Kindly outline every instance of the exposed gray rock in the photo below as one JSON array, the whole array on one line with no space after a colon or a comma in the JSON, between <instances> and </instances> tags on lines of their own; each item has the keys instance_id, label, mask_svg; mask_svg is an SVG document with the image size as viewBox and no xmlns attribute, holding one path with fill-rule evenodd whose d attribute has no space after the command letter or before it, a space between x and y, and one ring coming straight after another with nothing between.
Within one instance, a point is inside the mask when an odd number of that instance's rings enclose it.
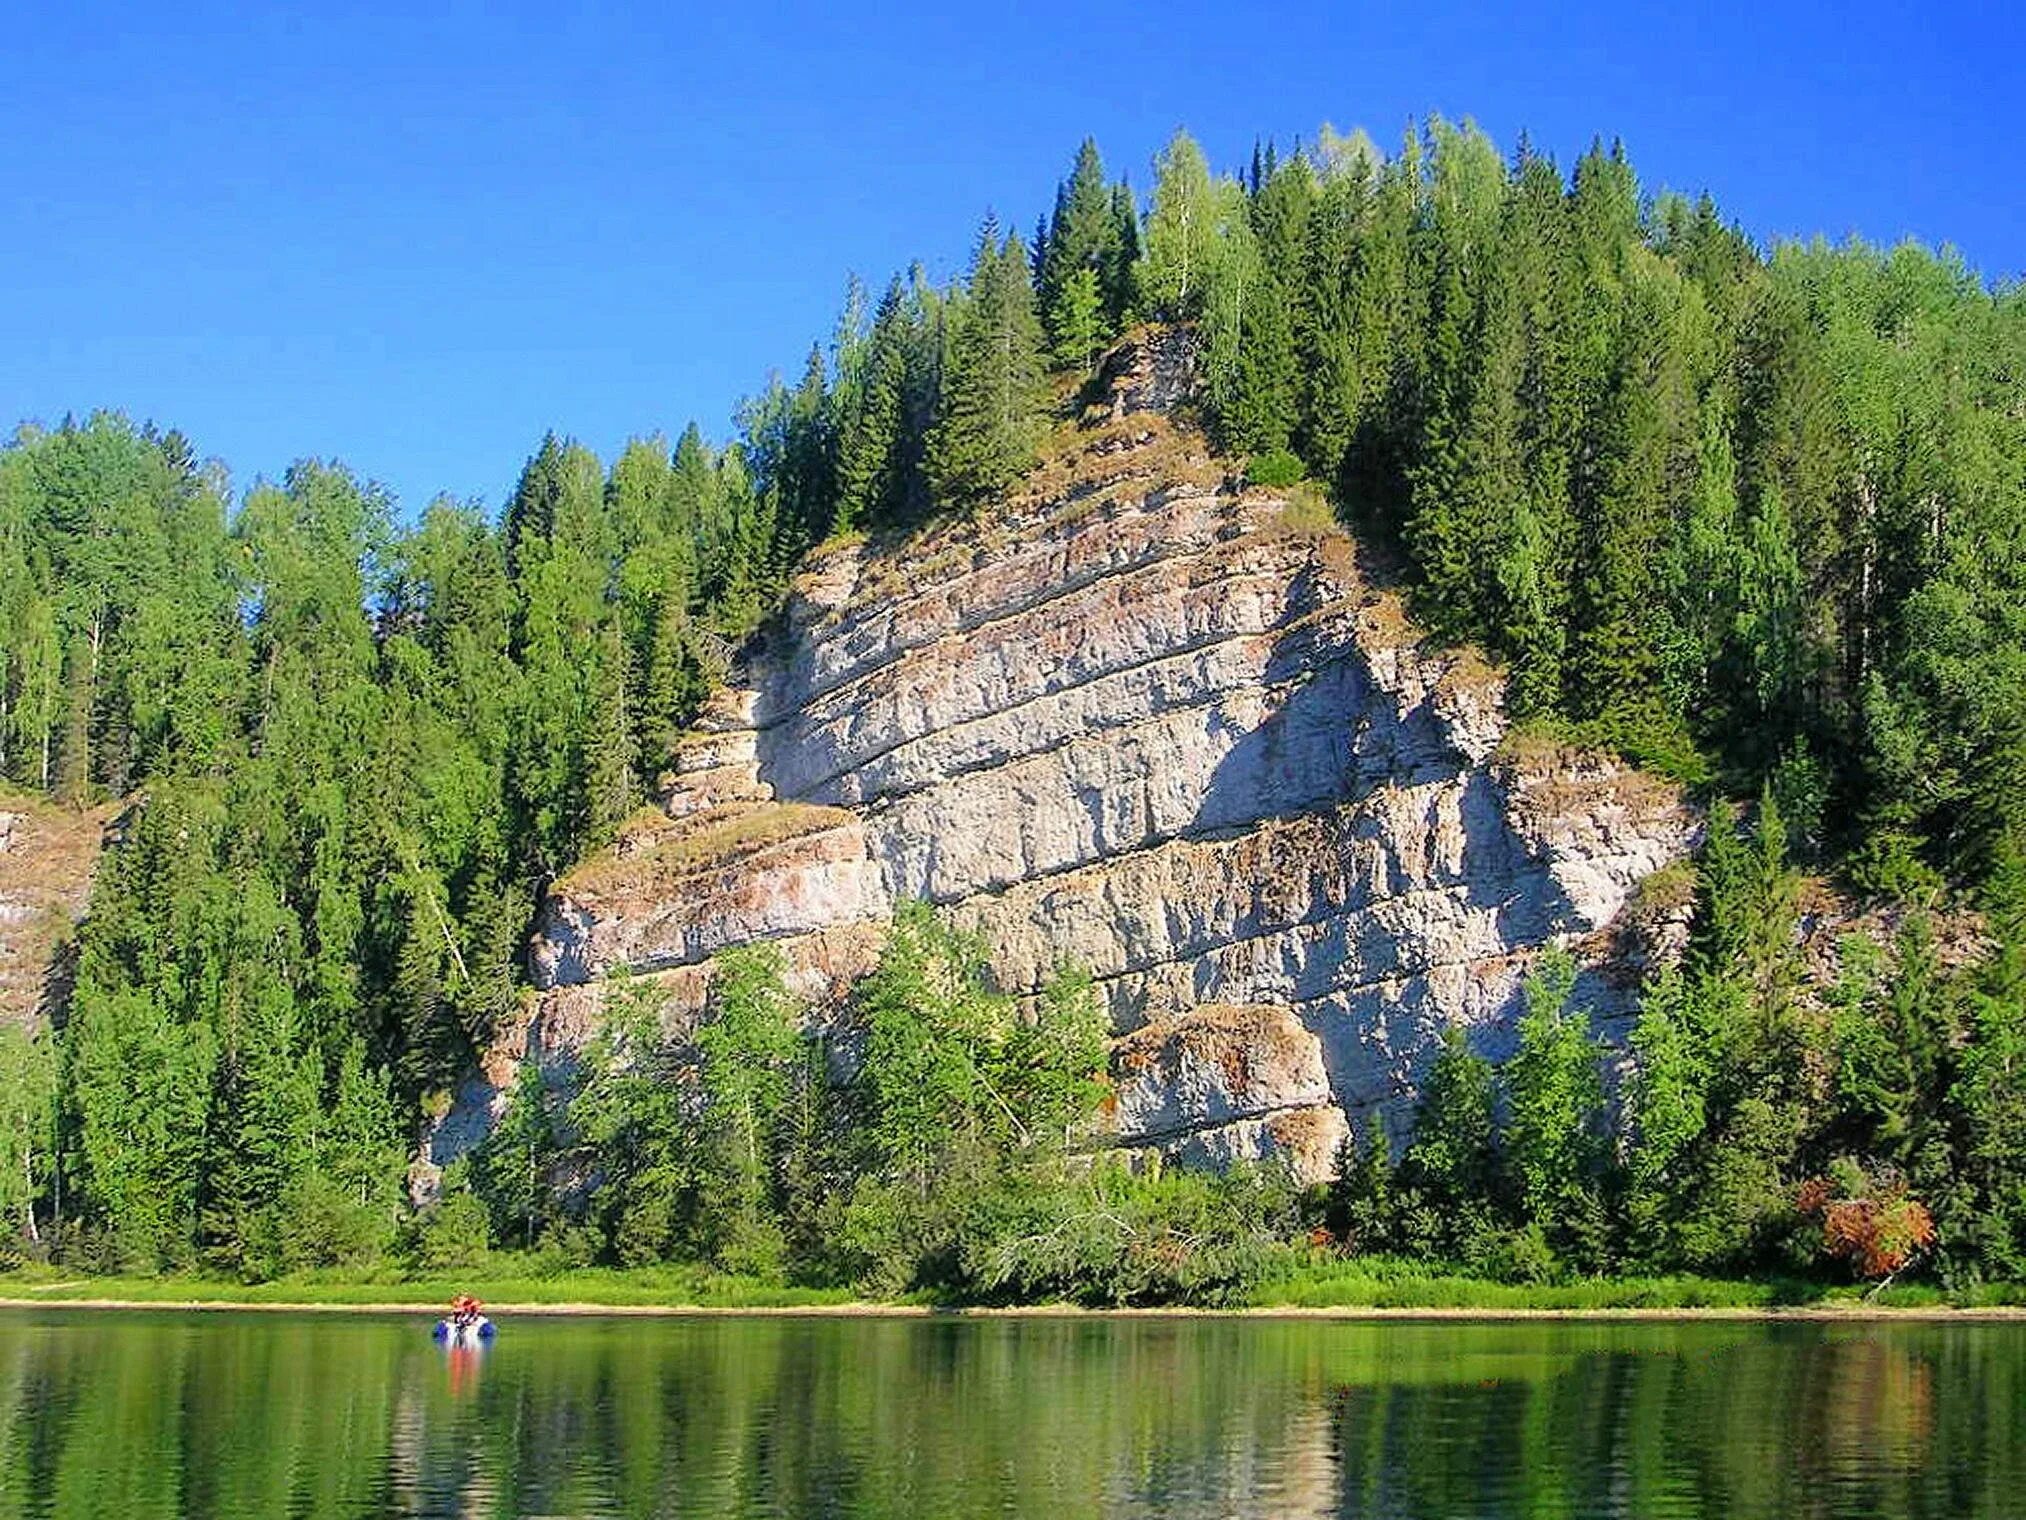
<instances>
[{"instance_id":1,"label":"exposed gray rock","mask_svg":"<svg viewBox=\"0 0 2026 1520\"><path fill-rule=\"evenodd\" d=\"M1065 959L1091 969L1122 1037L1114 1143L1207 1160L1284 1151L1309 1173L1327 1165L1349 1115L1403 1104L1447 1024L1470 1025L1494 1049L1506 1038L1519 984L1542 945L1594 943L1644 877L1686 850L1694 821L1675 790L1611 762L1509 737L1500 676L1473 655L1426 640L1338 534L1289 531L1282 499L1229 482L1198 436L1155 411L1186 391L1187 352L1155 348L1119 360L1114 418L1078 435L1038 471L1029 490L986 517L942 523L893 548L856 545L820 557L798 581L790 608L685 746L659 799L666 821L563 880L543 909L530 962L546 1008L597 1003L601 978L622 966L657 977L681 1020L695 1016L715 951L758 937L780 940L804 985L827 997L876 955L877 927L900 898L925 897L988 937L1002 986L1029 994Z\"/></svg>"}]
</instances>

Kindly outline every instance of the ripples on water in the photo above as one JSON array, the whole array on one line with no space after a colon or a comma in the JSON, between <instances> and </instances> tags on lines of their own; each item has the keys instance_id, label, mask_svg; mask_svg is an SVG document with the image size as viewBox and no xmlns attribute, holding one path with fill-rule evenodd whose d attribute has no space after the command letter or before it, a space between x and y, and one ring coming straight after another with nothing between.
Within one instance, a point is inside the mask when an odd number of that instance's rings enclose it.
<instances>
[{"instance_id":1,"label":"ripples on water","mask_svg":"<svg viewBox=\"0 0 2026 1520\"><path fill-rule=\"evenodd\" d=\"M1903 1517L2026 1515L2026 1325L1499 1324L1169 1320L858 1321L805 1319L511 1320L493 1350L461 1361L431 1343L424 1320L252 1314L104 1314L56 1310L0 1315L0 1517L503 1516L1155 1517Z\"/></svg>"}]
</instances>

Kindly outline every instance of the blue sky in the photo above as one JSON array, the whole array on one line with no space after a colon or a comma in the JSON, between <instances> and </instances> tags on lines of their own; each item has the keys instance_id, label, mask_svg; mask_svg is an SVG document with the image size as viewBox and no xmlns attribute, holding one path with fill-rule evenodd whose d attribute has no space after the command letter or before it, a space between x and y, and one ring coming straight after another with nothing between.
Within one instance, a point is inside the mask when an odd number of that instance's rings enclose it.
<instances>
[{"instance_id":1,"label":"blue sky","mask_svg":"<svg viewBox=\"0 0 2026 1520\"><path fill-rule=\"evenodd\" d=\"M1506 148L1522 128L1566 165L1595 133L1623 136L1646 186L1710 191L1756 237L1819 233L1954 243L1988 277L2026 272L2026 7L1998 3L1480 7L1449 4L849 6L351 5L324 8L85 3L14 9L0 63L0 426L107 406L181 428L245 484L306 455L340 458L415 509L440 490L497 505L545 428L573 433L609 457L628 436L699 422L724 437L735 402L829 331L847 270L875 284L918 255L937 273L961 263L984 209L1029 228L1085 132L1144 190L1152 153L1185 124L1220 167L1237 167L1259 134L1289 142L1326 120L1393 144L1411 116L1472 116Z\"/></svg>"}]
</instances>

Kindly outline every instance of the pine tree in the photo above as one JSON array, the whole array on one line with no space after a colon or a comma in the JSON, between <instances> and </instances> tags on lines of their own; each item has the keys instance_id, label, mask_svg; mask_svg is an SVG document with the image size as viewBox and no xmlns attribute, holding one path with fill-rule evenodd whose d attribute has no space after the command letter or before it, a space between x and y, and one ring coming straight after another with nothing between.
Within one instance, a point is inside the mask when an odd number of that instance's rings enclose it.
<instances>
[{"instance_id":1,"label":"pine tree","mask_svg":"<svg viewBox=\"0 0 2026 1520\"><path fill-rule=\"evenodd\" d=\"M1338 1160L1338 1177L1332 1188L1332 1224L1350 1251L1359 1254L1377 1254L1395 1248L1398 1228L1392 1148L1384 1122L1375 1114L1366 1120L1364 1144L1359 1146L1355 1132L1346 1135Z\"/></svg>"},{"instance_id":2,"label":"pine tree","mask_svg":"<svg viewBox=\"0 0 2026 1520\"><path fill-rule=\"evenodd\" d=\"M1298 368L1301 390L1301 423L1297 436L1299 451L1321 479L1336 481L1359 423L1364 387L1358 369L1354 320L1353 285L1360 241L1367 231L1377 156L1367 139L1359 138L1363 148L1354 150L1331 143L1311 220L1305 258L1306 276L1295 289Z\"/></svg>"},{"instance_id":3,"label":"pine tree","mask_svg":"<svg viewBox=\"0 0 2026 1520\"><path fill-rule=\"evenodd\" d=\"M1695 488L1661 569L1682 637L1683 656L1691 666L1681 682L1709 728L1740 720L1734 710L1742 695L1731 662L1738 587L1738 509L1735 461L1720 398L1711 396L1703 404Z\"/></svg>"},{"instance_id":4,"label":"pine tree","mask_svg":"<svg viewBox=\"0 0 2026 1520\"><path fill-rule=\"evenodd\" d=\"M640 680L633 686L633 724L638 776L646 780L660 775L670 762L680 733L695 715L708 693L711 679L695 647L689 617L675 596L664 599L656 614Z\"/></svg>"},{"instance_id":5,"label":"pine tree","mask_svg":"<svg viewBox=\"0 0 2026 1520\"><path fill-rule=\"evenodd\" d=\"M474 1155L474 1186L490 1212L495 1236L526 1248L533 1247L554 1210L546 1184L546 1171L555 1159L556 1131L547 1091L537 1064L526 1060L520 1065L504 1114Z\"/></svg>"},{"instance_id":6,"label":"pine tree","mask_svg":"<svg viewBox=\"0 0 2026 1520\"><path fill-rule=\"evenodd\" d=\"M1675 1235L1678 1218L1688 1210L1697 1176L1697 1149L1706 1134L1711 1060L1720 1054L1706 1047L1693 1004L1695 989L1678 969L1666 967L1643 987L1631 1044L1638 1058L1627 1096L1626 1245L1631 1258L1649 1267L1667 1267L1681 1260L1684 1253Z\"/></svg>"},{"instance_id":7,"label":"pine tree","mask_svg":"<svg viewBox=\"0 0 2026 1520\"><path fill-rule=\"evenodd\" d=\"M522 567L523 545L530 541L545 542L554 530L561 484L564 443L552 431L546 434L537 450L527 462L506 507L503 528L509 574L519 575Z\"/></svg>"},{"instance_id":8,"label":"pine tree","mask_svg":"<svg viewBox=\"0 0 2026 1520\"><path fill-rule=\"evenodd\" d=\"M1366 527L1387 538L1400 533L1408 506L1407 472L1412 462L1426 294L1413 268L1413 233L1420 214L1422 153L1418 137L1410 132L1400 154L1386 164L1375 192L1369 230L1357 245L1350 325L1352 370L1359 380L1359 400L1354 414L1355 444L1348 452L1339 488Z\"/></svg>"},{"instance_id":9,"label":"pine tree","mask_svg":"<svg viewBox=\"0 0 2026 1520\"><path fill-rule=\"evenodd\" d=\"M1951 1107L1960 1115L1964 1141L1961 1171L1971 1199L1961 1222L1943 1216L1944 1237L1952 1253L1969 1259L1973 1273L2014 1281L2026 1273L2026 857L2014 846L2001 853L1984 892L1985 919L1996 946L1971 983L1968 1013L1970 1037L1961 1054L1950 1096Z\"/></svg>"},{"instance_id":10,"label":"pine tree","mask_svg":"<svg viewBox=\"0 0 2026 1520\"><path fill-rule=\"evenodd\" d=\"M325 1221L326 1239L318 1243L322 1255L345 1265L367 1265L383 1255L390 1244L401 1213L404 1152L399 1115L386 1073L368 1066L364 1042L354 1037L339 1057L327 1123L320 1140L317 1168L333 1194L335 1218Z\"/></svg>"},{"instance_id":11,"label":"pine tree","mask_svg":"<svg viewBox=\"0 0 2026 1520\"><path fill-rule=\"evenodd\" d=\"M1213 218L1214 230L1197 255L1199 326L1206 397L1223 433L1236 433L1244 370L1247 360L1248 320L1260 300L1265 279L1257 242L1246 215L1244 193L1235 180L1213 184L1206 214ZM1232 436L1225 438L1229 447L1240 447Z\"/></svg>"},{"instance_id":12,"label":"pine tree","mask_svg":"<svg viewBox=\"0 0 2026 1520\"><path fill-rule=\"evenodd\" d=\"M402 1033L402 1079L413 1092L447 1090L456 1082L472 1052L454 1009L446 982L450 979L449 953L455 942L447 937L436 883L418 876L410 887L388 998Z\"/></svg>"},{"instance_id":13,"label":"pine tree","mask_svg":"<svg viewBox=\"0 0 2026 1520\"><path fill-rule=\"evenodd\" d=\"M683 1070L661 1027L660 1002L649 986L621 975L611 993L606 1022L585 1053L583 1074L568 1107L569 1128L589 1147L605 1183L592 1204L622 1265L636 1265L664 1259L678 1252L689 1229L699 1170L697 1161L705 1146L693 1093L693 1073Z\"/></svg>"},{"instance_id":14,"label":"pine tree","mask_svg":"<svg viewBox=\"0 0 2026 1520\"><path fill-rule=\"evenodd\" d=\"M1297 338L1297 292L1306 287L1309 228L1317 194L1314 175L1305 157L1297 156L1276 169L1250 199L1246 214L1257 252L1257 279L1240 321L1240 349L1231 397L1222 414L1223 431L1233 448L1252 453L1286 450L1300 421L1302 380Z\"/></svg>"},{"instance_id":15,"label":"pine tree","mask_svg":"<svg viewBox=\"0 0 2026 1520\"><path fill-rule=\"evenodd\" d=\"M1767 489L1752 515L1735 558L1737 599L1734 630L1744 698L1749 701L1742 747L1750 746L1768 766L1776 755L1790 747L1800 720L1803 668L1800 621L1803 592L1799 559L1781 494L1775 485Z\"/></svg>"},{"instance_id":16,"label":"pine tree","mask_svg":"<svg viewBox=\"0 0 2026 1520\"><path fill-rule=\"evenodd\" d=\"M730 950L715 960L711 993L711 1018L697 1032L706 1127L717 1177L706 1187L707 1229L719 1239L718 1258L732 1270L779 1271L785 1244L773 1209L772 1182L799 1044L796 1008L783 982L784 964L776 946L761 944Z\"/></svg>"},{"instance_id":17,"label":"pine tree","mask_svg":"<svg viewBox=\"0 0 2026 1520\"><path fill-rule=\"evenodd\" d=\"M1680 287L1673 275L1642 260L1628 276L1622 333L1593 437L1595 465L1586 494L1579 499L1583 552L1576 579L1576 637L1571 653L1571 693L1588 716L1631 712L1654 690L1664 651L1676 636L1656 581L1681 485L1692 478L1694 407L1678 339Z\"/></svg>"}]
</instances>

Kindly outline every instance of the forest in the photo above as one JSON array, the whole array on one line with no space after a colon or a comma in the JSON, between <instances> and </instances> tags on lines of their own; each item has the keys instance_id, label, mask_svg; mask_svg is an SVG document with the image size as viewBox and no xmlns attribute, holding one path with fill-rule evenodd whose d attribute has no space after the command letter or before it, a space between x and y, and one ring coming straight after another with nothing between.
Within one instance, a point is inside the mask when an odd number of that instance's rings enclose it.
<instances>
[{"instance_id":1,"label":"forest","mask_svg":"<svg viewBox=\"0 0 2026 1520\"><path fill-rule=\"evenodd\" d=\"M546 1249L569 1261L707 1260L760 1275L984 1296L1217 1297L1307 1239L1526 1279L1633 1269L2026 1278L2026 888L2026 295L1918 245L1754 244L1711 201L1643 190L1622 147L1596 143L1572 166L1435 119L1391 151L1332 132L1222 175L1178 132L1141 197L1084 143L1029 238L986 218L964 277L938 287L916 265L873 293L853 279L832 335L739 408L732 439L640 437L608 463L563 436L540 439L502 511L441 498L412 515L336 461L306 460L242 491L182 433L108 414L20 428L0 456L0 779L63 805L133 798L69 959L75 985L52 1030L0 1029L0 1250L94 1267L271 1275L304 1266L464 1260L489 1248ZM1351 531L1396 562L1418 619L1497 658L1524 720L1690 784L1711 808L1687 959L1648 984L1622 1083L1553 956L1532 983L1517 1056L1496 1069L1459 1040L1433 1066L1413 1135L1361 1134L1328 1197L1302 1197L1269 1173L1137 1175L1078 1154L1074 1137L1102 1095L1102 1029L1072 974L1027 1024L987 984L982 950L909 910L852 1008L870 1043L859 1075L839 1085L761 953L720 968L715 1017L676 1081L635 1021L619 1020L566 1106L532 1089L431 1208L408 1207L403 1173L414 1133L520 1004L524 936L541 891L635 810L740 641L768 619L805 551L840 534L896 535L1004 492L1112 341L1144 322L1186 324L1199 341L1203 426L1262 485L1313 484ZM1800 953L1802 901L1815 879L1891 911L1892 943L1851 936L1826 976ZM587 1208L562 1209L544 1181L571 1165L602 1178ZM1944 929L1981 912L1977 955L1943 955Z\"/></svg>"}]
</instances>

